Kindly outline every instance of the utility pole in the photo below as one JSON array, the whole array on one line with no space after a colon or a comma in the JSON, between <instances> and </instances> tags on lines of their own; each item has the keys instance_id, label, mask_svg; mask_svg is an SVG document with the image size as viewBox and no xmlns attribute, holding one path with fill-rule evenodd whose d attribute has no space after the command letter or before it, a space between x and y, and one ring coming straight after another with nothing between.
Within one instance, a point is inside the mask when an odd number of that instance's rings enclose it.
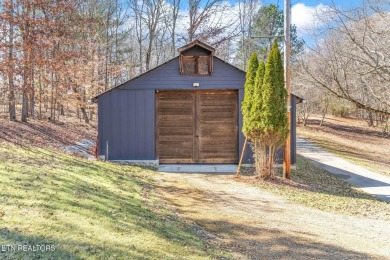
<instances>
[{"instance_id":1,"label":"utility pole","mask_svg":"<svg viewBox=\"0 0 390 260\"><path fill-rule=\"evenodd\" d=\"M291 140L290 135L291 137L291 126L290 122L291 114L290 116L291 104L291 66L290 62L291 48L291 37L290 33L291 29L291 4L290 0L284 0L284 66L285 86L288 95L287 100L287 108L288 128L289 132L286 140L284 146L284 152L283 173L283 177L289 179L291 175Z\"/></svg>"}]
</instances>

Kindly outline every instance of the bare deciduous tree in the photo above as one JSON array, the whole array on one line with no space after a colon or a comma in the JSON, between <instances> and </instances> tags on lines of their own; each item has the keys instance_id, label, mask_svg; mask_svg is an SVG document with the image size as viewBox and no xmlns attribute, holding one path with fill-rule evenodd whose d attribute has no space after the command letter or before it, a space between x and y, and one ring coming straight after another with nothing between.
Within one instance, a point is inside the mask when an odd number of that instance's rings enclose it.
<instances>
[{"instance_id":1,"label":"bare deciduous tree","mask_svg":"<svg viewBox=\"0 0 390 260\"><path fill-rule=\"evenodd\" d=\"M314 87L321 87L336 96L350 101L357 107L379 115L390 116L390 32L390 14L384 8L389 7L389 3L378 1L374 2L367 2L360 8L350 11L341 11L334 5L326 15L326 19L322 16L318 19L324 19L325 28L319 28L327 35L322 39L318 39L316 46L309 51L303 56L299 72L301 81Z\"/></svg>"}]
</instances>

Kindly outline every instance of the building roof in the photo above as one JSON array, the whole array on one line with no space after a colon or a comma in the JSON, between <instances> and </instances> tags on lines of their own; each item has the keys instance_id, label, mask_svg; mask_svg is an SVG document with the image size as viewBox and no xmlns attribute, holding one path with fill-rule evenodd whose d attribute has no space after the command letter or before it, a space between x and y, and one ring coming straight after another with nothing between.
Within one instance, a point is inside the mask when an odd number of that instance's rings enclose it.
<instances>
[{"instance_id":1,"label":"building roof","mask_svg":"<svg viewBox=\"0 0 390 260\"><path fill-rule=\"evenodd\" d=\"M94 102L96 102L98 97L99 97L120 87L127 83L144 75L166 64L179 57L177 55L176 57L169 60L153 68L138 75L133 78L122 83L101 93L96 96L90 99Z\"/></svg>"},{"instance_id":2,"label":"building roof","mask_svg":"<svg viewBox=\"0 0 390 260\"><path fill-rule=\"evenodd\" d=\"M211 52L211 55L214 55L215 51L215 48L201 41L197 40L194 41L189 43L177 49L179 53L183 53L182 52L192 48L195 46L198 46Z\"/></svg>"},{"instance_id":3,"label":"building roof","mask_svg":"<svg viewBox=\"0 0 390 260\"><path fill-rule=\"evenodd\" d=\"M169 60L145 72L135 77L116 86L99 94L91 99L94 102L96 102L98 98L99 97L109 92L122 86L127 83L140 77L172 61L173 60L178 58L180 56L176 56L176 57ZM213 54L215 52L215 48L214 48L209 45L198 40L196 40L180 48L178 48L178 51L181 52L189 49L195 46L199 46L209 51ZM216 58L229 65L233 67L241 72L246 73L246 72L235 66L226 61L221 59L221 58L214 56L214 58Z\"/></svg>"},{"instance_id":4,"label":"building roof","mask_svg":"<svg viewBox=\"0 0 390 260\"><path fill-rule=\"evenodd\" d=\"M297 102L297 104L304 103L306 102L304 102L305 100L305 99L296 95L292 93L290 94L292 95L296 98Z\"/></svg>"}]
</instances>

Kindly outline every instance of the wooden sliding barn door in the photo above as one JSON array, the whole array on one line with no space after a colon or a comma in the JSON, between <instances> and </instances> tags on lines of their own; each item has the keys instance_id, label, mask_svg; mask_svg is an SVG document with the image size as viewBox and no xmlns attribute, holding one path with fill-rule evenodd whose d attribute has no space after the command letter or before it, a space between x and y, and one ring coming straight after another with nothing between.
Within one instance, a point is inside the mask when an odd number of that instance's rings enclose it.
<instances>
[{"instance_id":1,"label":"wooden sliding barn door","mask_svg":"<svg viewBox=\"0 0 390 260\"><path fill-rule=\"evenodd\" d=\"M238 122L237 118L238 114L237 103L237 91L205 91L207 90L197 92L197 120L198 150L199 152L198 163L237 163L238 155Z\"/></svg>"},{"instance_id":2,"label":"wooden sliding barn door","mask_svg":"<svg viewBox=\"0 0 390 260\"><path fill-rule=\"evenodd\" d=\"M194 163L194 149L195 151L194 140L195 102L195 93L190 91L160 91L156 96L156 109L157 114L156 118L157 136L157 153L160 163Z\"/></svg>"},{"instance_id":3,"label":"wooden sliding barn door","mask_svg":"<svg viewBox=\"0 0 390 260\"><path fill-rule=\"evenodd\" d=\"M195 91L161 91L156 94L156 129L157 153L160 163L238 163L238 116L237 91L205 90L197 90Z\"/></svg>"}]
</instances>

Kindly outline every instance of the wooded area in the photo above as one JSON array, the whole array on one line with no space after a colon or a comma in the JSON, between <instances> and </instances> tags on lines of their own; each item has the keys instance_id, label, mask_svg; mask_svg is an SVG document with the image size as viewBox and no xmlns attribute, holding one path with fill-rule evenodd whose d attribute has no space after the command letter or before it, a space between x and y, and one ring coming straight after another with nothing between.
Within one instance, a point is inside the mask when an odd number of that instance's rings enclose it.
<instances>
[{"instance_id":1,"label":"wooded area","mask_svg":"<svg viewBox=\"0 0 390 260\"><path fill-rule=\"evenodd\" d=\"M89 102L90 98L161 64L177 55L177 47L196 39L205 41L217 49L216 55L245 70L249 56L255 50L261 60L267 58L272 43L271 39L252 39L251 36L283 34L283 12L279 5L266 5L254 0L242 0L232 4L221 0L140 0L69 0L50 1L38 0L3 0L0 9L0 117L24 121L30 118L57 120L63 116L82 119L87 123L96 117L96 106ZM304 122L312 113L331 113L343 116L357 117L367 121L370 125L381 125L388 132L386 125L389 115L390 82L389 69L389 1L365 1L360 7L346 11L331 4L316 16L318 23L309 34L311 43L306 44L298 35L296 26L292 25L292 62L293 92L305 98L307 103L301 106L300 117ZM282 39L278 39L279 48L283 45Z\"/></svg>"},{"instance_id":2,"label":"wooded area","mask_svg":"<svg viewBox=\"0 0 390 260\"><path fill-rule=\"evenodd\" d=\"M251 9L246 7L248 3L242 1L238 4L242 9L237 12L233 7L220 0L215 0L203 2L191 0L185 3L180 0L144 0L140 1L98 0L45 1L41 0L4 0L0 8L0 24L2 33L0 39L0 110L3 117L8 116L12 120L20 120L26 122L28 117L41 119L58 120L62 115L82 118L87 122L94 119L96 108L87 101L92 97L140 74L174 57L177 46L195 39L205 40L217 47L225 44L219 55L223 57L233 57L232 42L238 34L239 19L237 15L243 16ZM188 5L187 11L180 8L183 4Z\"/></svg>"}]
</instances>

